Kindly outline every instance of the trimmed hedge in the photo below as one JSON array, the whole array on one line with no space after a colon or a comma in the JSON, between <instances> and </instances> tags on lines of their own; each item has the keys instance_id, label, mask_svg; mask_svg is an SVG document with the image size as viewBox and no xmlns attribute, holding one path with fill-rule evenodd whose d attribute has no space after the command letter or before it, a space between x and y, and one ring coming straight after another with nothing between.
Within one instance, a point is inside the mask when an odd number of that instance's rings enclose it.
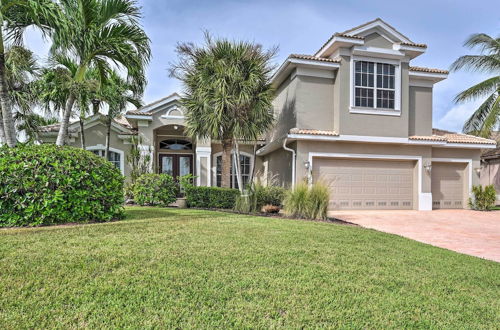
<instances>
[{"instance_id":1,"label":"trimmed hedge","mask_svg":"<svg viewBox=\"0 0 500 330\"><path fill-rule=\"evenodd\" d=\"M133 187L134 200L138 205L166 206L176 201L177 191L178 193L178 187L172 176L165 174L142 174L136 181Z\"/></svg>"},{"instance_id":2,"label":"trimmed hedge","mask_svg":"<svg viewBox=\"0 0 500 330\"><path fill-rule=\"evenodd\" d=\"M15 148L0 147L0 226L32 226L58 224L74 222L105 221L121 218L123 214L123 188L124 178L116 167L111 163L87 151L69 146L61 147L47 145L21 145Z\"/></svg>"},{"instance_id":3,"label":"trimmed hedge","mask_svg":"<svg viewBox=\"0 0 500 330\"><path fill-rule=\"evenodd\" d=\"M185 189L186 196L186 200L189 207L208 208L227 209L231 209L235 206L235 202L237 197L240 193L238 189L223 188L215 187L203 187L187 186Z\"/></svg>"}]
</instances>

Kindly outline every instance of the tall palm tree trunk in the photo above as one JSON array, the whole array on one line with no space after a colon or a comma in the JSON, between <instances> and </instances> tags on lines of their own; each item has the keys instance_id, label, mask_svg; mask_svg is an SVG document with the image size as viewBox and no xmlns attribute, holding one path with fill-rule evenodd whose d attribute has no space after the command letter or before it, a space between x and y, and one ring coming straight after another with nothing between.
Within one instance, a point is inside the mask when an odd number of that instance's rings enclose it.
<instances>
[{"instance_id":1,"label":"tall palm tree trunk","mask_svg":"<svg viewBox=\"0 0 500 330\"><path fill-rule=\"evenodd\" d=\"M72 109L76 99L74 95L71 94L67 101L65 109L63 115L63 117L56 142L56 145L61 146L62 146L67 142L68 136L69 121L71 116Z\"/></svg>"},{"instance_id":2,"label":"tall palm tree trunk","mask_svg":"<svg viewBox=\"0 0 500 330\"><path fill-rule=\"evenodd\" d=\"M12 113L11 105L9 97L6 79L5 64L5 52L3 36L3 32L0 30L0 105L2 113L3 137L6 143L10 147L15 147L17 142L16 135ZM3 26L3 19L0 15L0 28Z\"/></svg>"},{"instance_id":3,"label":"tall palm tree trunk","mask_svg":"<svg viewBox=\"0 0 500 330\"><path fill-rule=\"evenodd\" d=\"M85 140L84 123L84 118L80 117L79 120L80 132L81 148L85 150L86 146Z\"/></svg>"},{"instance_id":4,"label":"tall palm tree trunk","mask_svg":"<svg viewBox=\"0 0 500 330\"><path fill-rule=\"evenodd\" d=\"M105 151L104 158L107 160L109 160L110 139L111 127L112 121L112 117L108 117L107 124L107 128L105 146Z\"/></svg>"},{"instance_id":5,"label":"tall palm tree trunk","mask_svg":"<svg viewBox=\"0 0 500 330\"><path fill-rule=\"evenodd\" d=\"M232 144L232 139L223 139L222 142L222 155L221 182L221 186L225 188L230 188L231 182L231 162Z\"/></svg>"},{"instance_id":6,"label":"tall palm tree trunk","mask_svg":"<svg viewBox=\"0 0 500 330\"><path fill-rule=\"evenodd\" d=\"M3 118L0 109L0 146L4 145L5 143L5 135L3 127Z\"/></svg>"}]
</instances>

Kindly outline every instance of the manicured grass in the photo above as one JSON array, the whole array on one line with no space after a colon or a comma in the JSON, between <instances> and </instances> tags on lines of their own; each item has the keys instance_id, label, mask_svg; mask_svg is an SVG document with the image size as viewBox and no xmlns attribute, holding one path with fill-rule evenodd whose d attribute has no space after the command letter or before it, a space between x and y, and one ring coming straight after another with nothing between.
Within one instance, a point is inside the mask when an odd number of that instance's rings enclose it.
<instances>
[{"instance_id":1,"label":"manicured grass","mask_svg":"<svg viewBox=\"0 0 500 330\"><path fill-rule=\"evenodd\" d=\"M194 210L181 210L131 207L127 209L128 218L124 221L104 224L0 230L0 328L151 328L155 327L196 328L232 327L237 328L299 328L336 327L359 328L496 328L500 323L500 264L455 253L395 236L355 227L327 223L287 220Z\"/></svg>"}]
</instances>

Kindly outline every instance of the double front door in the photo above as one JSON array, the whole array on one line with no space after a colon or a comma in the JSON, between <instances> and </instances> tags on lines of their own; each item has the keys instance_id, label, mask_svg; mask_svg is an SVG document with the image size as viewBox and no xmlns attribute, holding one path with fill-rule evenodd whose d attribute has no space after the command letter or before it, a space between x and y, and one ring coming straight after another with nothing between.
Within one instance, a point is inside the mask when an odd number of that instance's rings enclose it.
<instances>
[{"instance_id":1,"label":"double front door","mask_svg":"<svg viewBox=\"0 0 500 330\"><path fill-rule=\"evenodd\" d=\"M159 157L159 172L170 175L176 179L182 176L193 173L193 155L189 154L160 154Z\"/></svg>"}]
</instances>

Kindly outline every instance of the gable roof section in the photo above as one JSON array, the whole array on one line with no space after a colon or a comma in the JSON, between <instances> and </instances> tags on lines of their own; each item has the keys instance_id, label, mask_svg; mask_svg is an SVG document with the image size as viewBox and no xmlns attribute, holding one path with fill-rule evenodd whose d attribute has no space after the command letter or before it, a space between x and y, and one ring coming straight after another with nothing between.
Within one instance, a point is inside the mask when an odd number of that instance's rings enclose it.
<instances>
[{"instance_id":1,"label":"gable roof section","mask_svg":"<svg viewBox=\"0 0 500 330\"><path fill-rule=\"evenodd\" d=\"M339 33L354 36L356 36L362 33L375 27L380 27L398 38L400 42L408 43L413 44L413 42L406 36L400 32L392 26L380 18L373 19L375 20L367 22L355 27Z\"/></svg>"},{"instance_id":2,"label":"gable roof section","mask_svg":"<svg viewBox=\"0 0 500 330\"><path fill-rule=\"evenodd\" d=\"M180 100L180 95L175 92L165 97L148 104L136 110L128 111L125 116L133 115L134 116L150 116L155 112L162 106L167 104L171 102Z\"/></svg>"}]
</instances>

